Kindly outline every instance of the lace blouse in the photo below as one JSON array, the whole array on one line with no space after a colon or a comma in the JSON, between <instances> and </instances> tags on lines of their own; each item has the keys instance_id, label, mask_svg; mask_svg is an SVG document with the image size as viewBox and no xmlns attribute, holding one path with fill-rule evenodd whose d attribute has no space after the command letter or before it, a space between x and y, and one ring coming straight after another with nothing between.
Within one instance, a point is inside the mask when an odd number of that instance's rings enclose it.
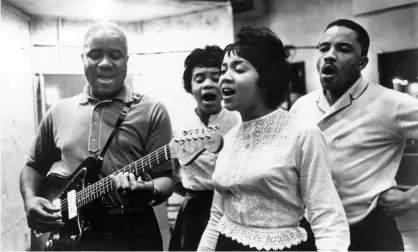
<instances>
[{"instance_id":1,"label":"lace blouse","mask_svg":"<svg viewBox=\"0 0 418 252\"><path fill-rule=\"evenodd\" d=\"M280 109L262 117L242 123L232 129L225 137L224 149L219 154L213 178L216 191L210 220L200 243L199 250L214 250L219 232L231 238L244 245L267 250L272 249L276 250L298 244L307 239L306 231L299 226L299 221L303 218L305 206L310 210L309 220L315 235L318 250L347 250L349 243L349 230L345 214L342 205L332 181L326 156L326 148L324 139L318 128L296 120L292 114Z\"/></svg>"}]
</instances>

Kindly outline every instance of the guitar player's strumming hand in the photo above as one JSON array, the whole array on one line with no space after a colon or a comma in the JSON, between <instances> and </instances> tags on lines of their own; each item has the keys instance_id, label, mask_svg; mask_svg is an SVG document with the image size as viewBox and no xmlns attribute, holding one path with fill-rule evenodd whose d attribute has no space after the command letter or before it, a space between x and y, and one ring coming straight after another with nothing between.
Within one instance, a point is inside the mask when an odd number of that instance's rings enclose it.
<instances>
[{"instance_id":1,"label":"guitar player's strumming hand","mask_svg":"<svg viewBox=\"0 0 418 252\"><path fill-rule=\"evenodd\" d=\"M27 217L28 226L32 229L39 233L50 232L58 229L65 224L61 221L60 209L52 204L50 201L44 198L34 196L29 198L25 202L25 209Z\"/></svg>"}]
</instances>

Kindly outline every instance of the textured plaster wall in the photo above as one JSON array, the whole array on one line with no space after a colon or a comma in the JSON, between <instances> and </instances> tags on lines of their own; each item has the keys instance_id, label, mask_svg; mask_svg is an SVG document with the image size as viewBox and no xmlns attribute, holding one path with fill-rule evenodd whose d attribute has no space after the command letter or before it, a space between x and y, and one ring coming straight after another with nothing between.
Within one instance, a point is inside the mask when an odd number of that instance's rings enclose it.
<instances>
[{"instance_id":1,"label":"textured plaster wall","mask_svg":"<svg viewBox=\"0 0 418 252\"><path fill-rule=\"evenodd\" d=\"M23 206L18 187L18 175L24 163L26 156L31 144L35 130L32 84L31 75L29 19L22 13L15 9L8 6L3 3L1 7L1 48L2 52L1 83L0 101L1 105L1 205L1 250L25 250L28 239L28 231Z\"/></svg>"}]
</instances>

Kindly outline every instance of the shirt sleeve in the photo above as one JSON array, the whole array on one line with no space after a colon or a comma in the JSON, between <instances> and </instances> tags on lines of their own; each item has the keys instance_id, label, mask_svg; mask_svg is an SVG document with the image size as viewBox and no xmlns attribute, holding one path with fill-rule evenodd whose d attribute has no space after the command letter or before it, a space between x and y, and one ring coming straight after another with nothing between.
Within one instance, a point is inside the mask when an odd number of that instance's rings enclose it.
<instances>
[{"instance_id":1,"label":"shirt sleeve","mask_svg":"<svg viewBox=\"0 0 418 252\"><path fill-rule=\"evenodd\" d=\"M41 121L35 137L34 141L32 145L25 165L37 170L41 175L46 176L52 165L54 163L61 159L61 151L57 147L54 140L54 132L52 112L53 108L50 108L45 115Z\"/></svg>"},{"instance_id":2,"label":"shirt sleeve","mask_svg":"<svg viewBox=\"0 0 418 252\"><path fill-rule=\"evenodd\" d=\"M219 234L217 226L224 212L223 201L223 196L221 195L215 190L212 204L210 218L207 225L205 230L201 238L197 251L215 251Z\"/></svg>"},{"instance_id":3,"label":"shirt sleeve","mask_svg":"<svg viewBox=\"0 0 418 252\"><path fill-rule=\"evenodd\" d=\"M156 150L162 147L170 142L172 137L172 130L170 118L167 110L162 103L157 103L154 108L150 120L150 127L146 144L145 149L146 153L151 153ZM156 173L164 171L169 171L173 170L173 164L171 161L163 164L159 165L154 169L153 168L153 173Z\"/></svg>"},{"instance_id":4,"label":"shirt sleeve","mask_svg":"<svg viewBox=\"0 0 418 252\"><path fill-rule=\"evenodd\" d=\"M332 180L328 161L326 155L326 146L324 138L320 130L315 125L299 134L299 145L297 149L297 162L300 168L300 178L301 190L304 202L307 209L307 217L312 227L315 237L316 245L319 251L327 251L332 250L343 251L347 251L350 241L349 227L342 204Z\"/></svg>"},{"instance_id":5,"label":"shirt sleeve","mask_svg":"<svg viewBox=\"0 0 418 252\"><path fill-rule=\"evenodd\" d=\"M399 134L403 137L407 139L418 139L418 99L415 98L409 95L403 94L399 94L400 96L397 112L397 127Z\"/></svg>"}]
</instances>

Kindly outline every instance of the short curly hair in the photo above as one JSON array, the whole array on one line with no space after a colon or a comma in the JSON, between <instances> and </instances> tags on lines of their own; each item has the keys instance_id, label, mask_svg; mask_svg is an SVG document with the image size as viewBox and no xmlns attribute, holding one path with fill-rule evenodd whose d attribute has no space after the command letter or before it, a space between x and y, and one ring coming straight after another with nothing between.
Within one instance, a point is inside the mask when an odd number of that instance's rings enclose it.
<instances>
[{"instance_id":1,"label":"short curly hair","mask_svg":"<svg viewBox=\"0 0 418 252\"><path fill-rule=\"evenodd\" d=\"M285 94L289 88L289 84L291 80L291 72L290 65L287 60L288 56L286 52L283 44L276 34L266 27L250 26L244 26L237 33L235 42L226 46L223 53L230 55L232 53L249 61L256 69L260 77L258 85L263 92L267 106L271 108L278 108L285 98Z\"/></svg>"},{"instance_id":2,"label":"short curly hair","mask_svg":"<svg viewBox=\"0 0 418 252\"><path fill-rule=\"evenodd\" d=\"M367 56L370 45L370 38L368 33L362 26L355 22L351 20L345 19L338 19L328 24L325 30L324 29L324 33L329 29L335 26L341 27L345 27L352 30L356 32L357 36L357 40L359 43L361 47L361 56Z\"/></svg>"},{"instance_id":3,"label":"short curly hair","mask_svg":"<svg viewBox=\"0 0 418 252\"><path fill-rule=\"evenodd\" d=\"M219 46L215 45L210 45L212 46L207 45L204 49L198 48L194 49L186 58L184 64L183 82L183 86L186 92L192 93L192 87L191 82L193 71L195 67L216 67L220 69L223 60L224 52Z\"/></svg>"}]
</instances>

